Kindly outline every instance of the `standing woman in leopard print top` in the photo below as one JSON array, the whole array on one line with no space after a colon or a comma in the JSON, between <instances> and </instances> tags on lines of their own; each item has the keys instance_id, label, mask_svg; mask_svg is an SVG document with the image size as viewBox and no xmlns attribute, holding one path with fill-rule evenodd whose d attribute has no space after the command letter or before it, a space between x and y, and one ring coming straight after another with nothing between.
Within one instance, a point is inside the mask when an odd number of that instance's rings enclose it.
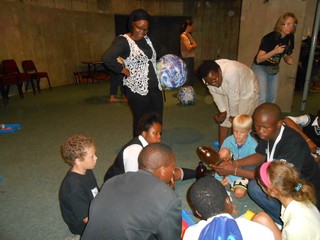
<instances>
[{"instance_id":1,"label":"standing woman in leopard print top","mask_svg":"<svg viewBox=\"0 0 320 240\"><path fill-rule=\"evenodd\" d=\"M129 24L128 24L130 32L123 35L118 36L104 54L103 61L107 68L117 73L120 73L124 75L123 83L133 116L133 133L136 137L136 127L139 118L146 113L157 113L162 120L163 110L163 102L161 86L156 73L156 59L166 54L165 50L162 46L158 45L147 36L149 30L150 16L144 9L136 9L129 15Z\"/></svg>"}]
</instances>

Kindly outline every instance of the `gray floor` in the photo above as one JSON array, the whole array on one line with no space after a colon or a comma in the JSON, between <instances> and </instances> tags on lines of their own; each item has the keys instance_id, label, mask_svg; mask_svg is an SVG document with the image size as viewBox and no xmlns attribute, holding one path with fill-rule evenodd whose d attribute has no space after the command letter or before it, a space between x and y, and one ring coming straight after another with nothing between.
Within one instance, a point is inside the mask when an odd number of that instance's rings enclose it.
<instances>
[{"instance_id":1,"label":"gray floor","mask_svg":"<svg viewBox=\"0 0 320 240\"><path fill-rule=\"evenodd\" d=\"M121 146L131 138L131 127L132 119L130 111L126 103L108 103L107 95L109 91L109 83L102 82L93 84L72 85L54 88L51 92L47 89L34 96L28 92L23 100L15 96L10 98L9 106L0 105L0 123L20 123L23 127L17 133L0 135L0 174L3 178L0 184L0 239L64 239L71 235L61 217L57 195L60 183L68 168L60 156L60 146L68 136L75 134L82 134L91 136L96 140L98 163L94 171L98 182L102 183L103 175L112 162ZM176 155L177 165L191 168L195 168L199 160L195 151L199 145L213 146L213 142L217 140L217 126L212 119L217 110L210 97L203 86L196 86L197 97L196 104L191 106L181 106L173 95L178 91L167 91L164 113L163 141L172 147ZM176 183L176 190L183 200L183 208L190 211L185 196L187 190L194 180ZM241 215L248 209L259 210L248 197L240 201L234 201ZM310 93L306 111L315 112L318 108L320 93ZM293 113L299 113L301 94L297 92L293 109Z\"/></svg>"}]
</instances>

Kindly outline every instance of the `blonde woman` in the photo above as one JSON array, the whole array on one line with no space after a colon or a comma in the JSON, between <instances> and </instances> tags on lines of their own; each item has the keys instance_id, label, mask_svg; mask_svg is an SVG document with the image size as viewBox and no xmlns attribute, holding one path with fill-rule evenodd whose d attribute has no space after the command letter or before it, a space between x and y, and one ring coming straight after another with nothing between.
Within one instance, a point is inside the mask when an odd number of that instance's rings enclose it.
<instances>
[{"instance_id":1,"label":"blonde woman","mask_svg":"<svg viewBox=\"0 0 320 240\"><path fill-rule=\"evenodd\" d=\"M283 227L281 232L275 225L269 216L264 212L256 214L252 220L266 225L271 229L273 224L274 232L278 239L299 240L303 239L306 240L315 240L320 239L320 213L314 204L316 203L316 199L314 187L309 183L299 177L298 171L289 163L284 160L277 160L279 161L266 162L256 169L256 178L258 183L267 194L269 196L277 199L282 203L281 218L283 222Z\"/></svg>"},{"instance_id":2,"label":"blonde woman","mask_svg":"<svg viewBox=\"0 0 320 240\"><path fill-rule=\"evenodd\" d=\"M292 54L294 47L294 34L296 30L296 26L298 22L297 19L293 13L287 12L280 17L274 27L274 31L271 32L264 36L261 41L258 52L254 58L252 69L256 75L259 82L259 103L261 104L265 102L276 102L278 84L279 76L279 65L282 57L286 63L290 65L293 63Z\"/></svg>"}]
</instances>

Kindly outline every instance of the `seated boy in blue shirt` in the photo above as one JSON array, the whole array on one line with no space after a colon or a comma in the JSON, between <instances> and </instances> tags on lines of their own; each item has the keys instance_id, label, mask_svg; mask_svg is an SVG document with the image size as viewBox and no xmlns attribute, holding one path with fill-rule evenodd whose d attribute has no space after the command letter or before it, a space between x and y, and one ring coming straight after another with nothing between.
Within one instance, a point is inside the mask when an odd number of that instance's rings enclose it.
<instances>
[{"instance_id":1,"label":"seated boy in blue shirt","mask_svg":"<svg viewBox=\"0 0 320 240\"><path fill-rule=\"evenodd\" d=\"M235 117L233 121L233 134L225 139L223 143L219 152L221 159L226 160L234 160L233 164L237 164L236 160L250 155L255 153L255 149L257 145L256 140L250 135L252 127L252 118L248 115L244 114L240 114ZM245 196L247 192L247 188L249 181L247 178L238 177L235 169L234 175L225 176L223 177L216 173L215 176L225 186L230 185L235 197L237 198L241 198ZM255 169L255 166L245 167L251 169Z\"/></svg>"}]
</instances>

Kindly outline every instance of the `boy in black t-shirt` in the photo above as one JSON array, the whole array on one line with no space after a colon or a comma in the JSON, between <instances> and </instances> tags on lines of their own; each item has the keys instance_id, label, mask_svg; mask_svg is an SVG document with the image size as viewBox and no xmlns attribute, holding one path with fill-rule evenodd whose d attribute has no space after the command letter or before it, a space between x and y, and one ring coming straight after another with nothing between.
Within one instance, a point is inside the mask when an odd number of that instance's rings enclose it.
<instances>
[{"instance_id":1,"label":"boy in black t-shirt","mask_svg":"<svg viewBox=\"0 0 320 240\"><path fill-rule=\"evenodd\" d=\"M81 135L74 135L68 139L61 147L61 152L65 162L71 166L71 168L67 173L61 184L59 192L59 199L62 216L69 228L71 232L79 238L83 231L88 221L88 215L90 202L97 194L99 190L96 179L92 170L95 166L97 161L95 145L92 139Z\"/></svg>"}]
</instances>

